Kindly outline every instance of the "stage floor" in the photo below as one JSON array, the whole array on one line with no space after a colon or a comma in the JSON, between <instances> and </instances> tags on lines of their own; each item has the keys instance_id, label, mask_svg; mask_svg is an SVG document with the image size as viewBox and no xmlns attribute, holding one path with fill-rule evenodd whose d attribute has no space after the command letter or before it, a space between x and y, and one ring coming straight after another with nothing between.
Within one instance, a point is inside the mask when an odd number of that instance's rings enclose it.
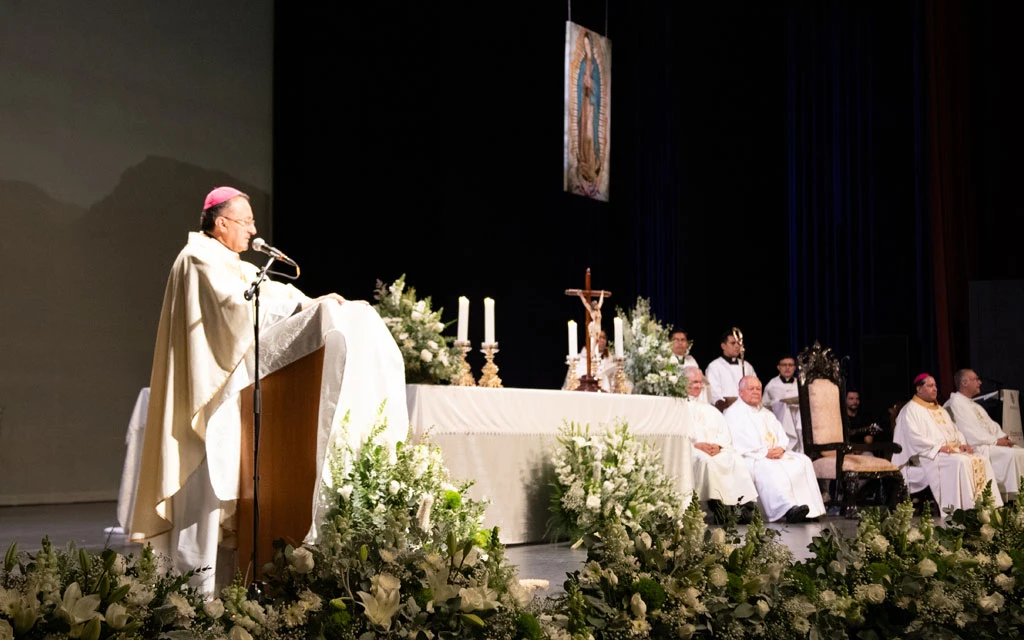
<instances>
[{"instance_id":1,"label":"stage floor","mask_svg":"<svg viewBox=\"0 0 1024 640\"><path fill-rule=\"evenodd\" d=\"M17 542L21 551L33 551L39 548L43 537L48 535L54 546L63 547L70 541L80 548L99 550L107 546L121 553L128 553L139 550L139 545L129 543L124 535L116 529L116 502L0 507L0 553L4 553L12 542ZM580 567L587 557L583 549L571 549L569 543L552 544L520 544L507 547L507 556L510 562L518 567L519 578L549 580L550 588L540 594L551 595L559 593L566 573ZM832 527L848 537L856 533L857 521L837 516L824 516L820 521L793 525L777 523L768 526L781 532L781 541L789 547L797 560L806 559L810 554L807 547L814 537L824 529ZM741 533L746 529L740 526Z\"/></svg>"}]
</instances>

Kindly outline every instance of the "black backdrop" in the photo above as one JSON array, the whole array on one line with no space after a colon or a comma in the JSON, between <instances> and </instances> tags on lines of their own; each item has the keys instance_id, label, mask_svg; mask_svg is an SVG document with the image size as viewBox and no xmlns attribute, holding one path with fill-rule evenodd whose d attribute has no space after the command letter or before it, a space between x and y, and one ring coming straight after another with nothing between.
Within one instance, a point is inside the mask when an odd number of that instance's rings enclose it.
<instances>
[{"instance_id":1,"label":"black backdrop","mask_svg":"<svg viewBox=\"0 0 1024 640\"><path fill-rule=\"evenodd\" d=\"M1015 149L1024 139L1015 109L1020 46L1009 25L1018 24L1021 11L1010 3L971 8L964 2L870 4L741 2L694 4L653 1L633 3L572 3L572 20L612 39L611 202L594 202L561 192L563 64L566 5L410 3L313 6L277 3L275 44L274 239L304 266L300 285L311 294L337 290L348 297L371 299L375 281L401 276L454 320L458 295L471 298L471 341L482 339L482 298L496 298L497 363L506 386L555 388L564 377L565 320L582 318L580 303L564 295L591 267L594 286L614 291L606 310L648 296L659 319L688 329L702 366L717 356L720 332L739 325L763 382L773 375L776 358L818 339L850 359L851 384L873 390L866 405L880 407L910 393L897 379L939 366L934 264L959 255L965 267L948 278L1024 278L1012 250L1019 245L1019 204L1005 181L1022 164ZM975 215L980 223L935 247L936 183L942 175L965 175L964 198L944 209L954 220ZM969 364L964 337L952 349L953 367ZM934 131L949 122L961 123L952 145ZM944 50L949 43L971 42L970 56ZM967 301L939 296L955 317ZM956 39L941 26L955 23Z\"/></svg>"}]
</instances>

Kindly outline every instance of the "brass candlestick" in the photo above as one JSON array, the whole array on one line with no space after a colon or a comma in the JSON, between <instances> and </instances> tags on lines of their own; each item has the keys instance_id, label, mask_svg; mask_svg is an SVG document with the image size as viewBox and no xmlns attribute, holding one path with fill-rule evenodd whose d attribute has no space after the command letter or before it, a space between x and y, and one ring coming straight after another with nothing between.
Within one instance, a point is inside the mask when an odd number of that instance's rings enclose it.
<instances>
[{"instance_id":1,"label":"brass candlestick","mask_svg":"<svg viewBox=\"0 0 1024 640\"><path fill-rule=\"evenodd\" d=\"M479 386L489 388L502 388L502 380L497 376L498 368L494 361L494 356L498 351L498 342L493 343L483 343L481 351L484 353L486 362L482 369L482 374L479 382Z\"/></svg>"},{"instance_id":2,"label":"brass candlestick","mask_svg":"<svg viewBox=\"0 0 1024 640\"><path fill-rule=\"evenodd\" d=\"M611 392L618 394L624 394L628 393L626 385L626 377L624 371L624 356L616 356L614 357L616 364L616 372L613 378Z\"/></svg>"},{"instance_id":3,"label":"brass candlestick","mask_svg":"<svg viewBox=\"0 0 1024 640\"><path fill-rule=\"evenodd\" d=\"M467 341L456 340L454 345L462 351L461 360L461 369L459 374L457 374L453 380L453 385L458 386L476 386L476 382L473 377L470 367L467 360L467 355L471 348L471 343Z\"/></svg>"},{"instance_id":4,"label":"brass candlestick","mask_svg":"<svg viewBox=\"0 0 1024 640\"><path fill-rule=\"evenodd\" d=\"M577 374L577 368L579 360L579 355L571 355L566 358L568 369L565 382L562 389L571 391L577 389L579 385L579 378Z\"/></svg>"}]
</instances>

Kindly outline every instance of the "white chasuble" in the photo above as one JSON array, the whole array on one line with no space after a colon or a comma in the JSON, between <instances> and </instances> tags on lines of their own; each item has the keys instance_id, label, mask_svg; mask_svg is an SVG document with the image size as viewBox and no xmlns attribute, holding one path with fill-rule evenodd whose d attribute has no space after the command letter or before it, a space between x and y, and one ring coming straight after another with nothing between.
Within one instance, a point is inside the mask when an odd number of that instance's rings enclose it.
<instances>
[{"instance_id":1,"label":"white chasuble","mask_svg":"<svg viewBox=\"0 0 1024 640\"><path fill-rule=\"evenodd\" d=\"M928 403L915 396L901 410L897 417L893 440L902 446L902 451L893 455L892 462L902 470L909 492L914 493L930 487L934 498L941 509L951 506L958 509L972 508L978 495L988 481L992 480L994 501L1000 506L1004 503L997 489L992 466L986 456L977 454L953 453L940 453L940 448L945 445L956 447L966 442L946 411L936 403Z\"/></svg>"},{"instance_id":2,"label":"white chasuble","mask_svg":"<svg viewBox=\"0 0 1024 640\"><path fill-rule=\"evenodd\" d=\"M718 445L722 448L714 457L696 447L692 449L694 475L694 486L700 501L718 500L727 505L741 504L757 500L758 494L744 459L734 448L728 426L721 412L709 404L690 398L686 404L690 419L689 437L692 443L704 442Z\"/></svg>"},{"instance_id":3,"label":"white chasuble","mask_svg":"<svg viewBox=\"0 0 1024 640\"><path fill-rule=\"evenodd\" d=\"M1016 446L1007 447L996 445L998 440L1007 436L998 423L992 419L984 408L966 396L958 392L954 392L943 406L951 410L958 430L962 433L967 443L980 453L988 457L1004 500L1014 496L1019 492L1019 481L1024 472L1024 448Z\"/></svg>"},{"instance_id":4,"label":"white chasuble","mask_svg":"<svg viewBox=\"0 0 1024 640\"><path fill-rule=\"evenodd\" d=\"M723 415L729 427L734 447L743 456L758 492L762 509L768 521L773 522L783 518L791 507L805 504L809 509L807 517L813 518L825 514L825 509L817 479L810 459L804 454L788 451L779 459L767 459L768 450L777 446L786 447L789 439L773 413L762 407L751 407L740 399L727 409Z\"/></svg>"}]
</instances>

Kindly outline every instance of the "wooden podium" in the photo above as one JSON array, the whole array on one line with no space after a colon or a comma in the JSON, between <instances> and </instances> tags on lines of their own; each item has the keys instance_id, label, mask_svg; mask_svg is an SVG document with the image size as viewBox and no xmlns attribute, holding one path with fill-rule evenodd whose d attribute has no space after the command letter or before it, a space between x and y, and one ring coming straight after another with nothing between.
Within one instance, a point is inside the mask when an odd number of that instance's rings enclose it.
<instances>
[{"instance_id":1,"label":"wooden podium","mask_svg":"<svg viewBox=\"0 0 1024 640\"><path fill-rule=\"evenodd\" d=\"M273 559L273 540L281 538L296 547L300 545L311 525L313 500L318 487L319 471L316 467L319 407L325 348L320 349L284 367L261 378L262 405L259 456L259 518L257 536L257 566L249 569L253 555L254 507L254 475L253 470L254 442L253 385L242 391L240 481L237 508L237 567L249 581L262 579L262 566Z\"/></svg>"}]
</instances>

